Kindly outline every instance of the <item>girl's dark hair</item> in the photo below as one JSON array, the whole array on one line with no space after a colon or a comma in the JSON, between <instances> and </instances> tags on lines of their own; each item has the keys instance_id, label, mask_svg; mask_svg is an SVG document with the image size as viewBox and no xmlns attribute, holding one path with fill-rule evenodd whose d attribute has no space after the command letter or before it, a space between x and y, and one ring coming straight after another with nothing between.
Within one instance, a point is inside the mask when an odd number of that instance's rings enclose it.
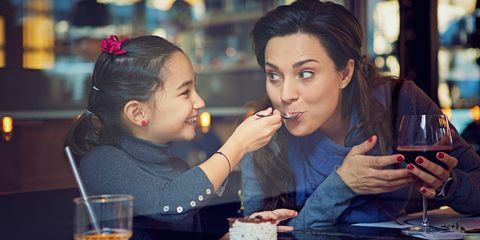
<instances>
[{"instance_id":1,"label":"girl's dark hair","mask_svg":"<svg viewBox=\"0 0 480 240\"><path fill-rule=\"evenodd\" d=\"M325 49L339 71L345 68L349 59L353 59L355 63L355 69L352 79L348 85L342 92L342 101L341 110L342 118L349 119L352 112L356 112L358 119L357 129L366 137L377 134L381 152L386 152L392 142L390 121L385 121L385 116L389 116L379 101L376 100L372 93L372 88L388 78L378 76L374 67L369 65L362 56L361 49L363 37L362 28L356 18L346 9L342 6L331 2L321 2L317 0L299 0L290 5L280 6L268 13L256 23L251 33L254 44L254 49L258 63L263 69L265 65L265 49L268 41L274 37L283 36L299 33L309 34L316 37ZM287 162L285 153L286 145L285 139L286 129L280 129L271 144L253 153L254 164L257 177L266 196L265 209L273 209L283 207L294 208L294 194L289 193L295 186L295 180ZM255 103L254 107L264 108L273 106L267 98ZM351 136L353 131L349 131L347 139ZM279 146L282 151L274 151Z\"/></svg>"},{"instance_id":2,"label":"girl's dark hair","mask_svg":"<svg viewBox=\"0 0 480 240\"><path fill-rule=\"evenodd\" d=\"M181 49L164 39L156 36L142 36L129 39L122 43L121 48L127 53L117 54L104 52L100 54L95 64L92 77L91 87L88 99L87 109L74 124L68 133L64 144L70 147L76 157L80 158L96 145L115 145L119 135L130 132L122 122L122 113L124 105L131 100L146 102L158 88L163 86L162 70L167 60L176 52L182 52Z\"/></svg>"}]
</instances>

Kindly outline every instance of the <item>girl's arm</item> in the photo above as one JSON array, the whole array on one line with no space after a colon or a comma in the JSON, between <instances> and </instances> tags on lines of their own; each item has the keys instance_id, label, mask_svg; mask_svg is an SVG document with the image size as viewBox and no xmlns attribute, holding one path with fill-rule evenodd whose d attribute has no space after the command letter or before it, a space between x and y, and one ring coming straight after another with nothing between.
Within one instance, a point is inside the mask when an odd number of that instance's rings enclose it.
<instances>
[{"instance_id":1,"label":"girl's arm","mask_svg":"<svg viewBox=\"0 0 480 240\"><path fill-rule=\"evenodd\" d=\"M200 168L196 167L184 172L177 176L172 178L172 171L177 171L170 167L168 162L156 163L138 163L122 150L111 146L107 146L98 148L91 152L81 161L79 170L87 190L89 194L129 194L134 196L134 214L148 217L165 222L175 223L188 220L202 207L214 196L213 186L205 174Z\"/></svg>"},{"instance_id":2,"label":"girl's arm","mask_svg":"<svg viewBox=\"0 0 480 240\"><path fill-rule=\"evenodd\" d=\"M90 194L130 194L134 196L134 206L135 214L146 216L162 221L175 223L189 219L202 207L206 205L229 173L228 163L224 156L216 154L199 166L182 173L172 174L172 171L180 171L169 166L162 167L161 164L169 163L137 163L132 157L116 147L106 146L95 149L82 160L80 166L80 172ZM229 158L231 169L236 166L244 153L254 150L266 144L280 125L280 114L276 110L272 116L261 118L253 116L246 119L235 131L224 146L220 150Z\"/></svg>"},{"instance_id":3,"label":"girl's arm","mask_svg":"<svg viewBox=\"0 0 480 240\"><path fill-rule=\"evenodd\" d=\"M266 145L271 139L273 135L281 125L281 120L280 113L276 110L272 111L271 107L258 113L262 115L272 115L265 117L260 117L256 115L250 116L235 129L234 133L230 136L226 142L219 150L223 154L215 154L199 166L204 171L208 178L212 183L215 191L217 191L230 172L235 168L245 154L256 150Z\"/></svg>"}]
</instances>

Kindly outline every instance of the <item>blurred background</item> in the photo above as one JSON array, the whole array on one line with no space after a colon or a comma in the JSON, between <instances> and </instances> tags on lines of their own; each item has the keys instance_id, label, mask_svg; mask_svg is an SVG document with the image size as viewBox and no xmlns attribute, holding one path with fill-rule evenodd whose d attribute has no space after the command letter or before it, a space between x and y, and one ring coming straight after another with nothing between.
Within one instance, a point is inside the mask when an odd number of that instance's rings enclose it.
<instances>
[{"instance_id":1,"label":"blurred background","mask_svg":"<svg viewBox=\"0 0 480 240\"><path fill-rule=\"evenodd\" d=\"M199 132L193 142L182 142L174 144L175 154L186 159L193 165L202 162L219 148L248 110L244 106L245 102L265 96L264 75L256 63L249 34L254 22L267 11L279 5L289 4L292 0L0 0L0 193L67 188L73 188L75 184L62 149L64 137L75 118L85 110L94 61L100 51L100 41L112 34L129 37L150 34L161 36L179 45L192 59L198 78L197 88L208 105L201 117ZM458 130L480 152L480 8L478 0L344 0L335 2L342 4L353 12L365 27L365 56L385 74L405 77L414 81L444 109ZM239 175L235 170L233 186L238 185ZM238 198L235 187L229 194Z\"/></svg>"}]
</instances>

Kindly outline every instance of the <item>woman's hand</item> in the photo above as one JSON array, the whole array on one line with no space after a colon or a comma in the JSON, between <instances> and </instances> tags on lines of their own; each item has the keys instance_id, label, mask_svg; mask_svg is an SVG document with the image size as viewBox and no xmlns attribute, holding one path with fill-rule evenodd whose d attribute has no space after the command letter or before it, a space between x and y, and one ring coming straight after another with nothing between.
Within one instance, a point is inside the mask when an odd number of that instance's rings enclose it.
<instances>
[{"instance_id":1,"label":"woman's hand","mask_svg":"<svg viewBox=\"0 0 480 240\"><path fill-rule=\"evenodd\" d=\"M337 172L345 183L353 191L358 194L376 194L394 191L407 185L415 181L413 175L406 169L387 169L384 167L404 161L404 156L400 154L389 155L385 156L370 156L364 155L375 146L377 140L377 136L372 136L366 141L353 147L344 160L342 164L337 170Z\"/></svg>"},{"instance_id":2,"label":"woman's hand","mask_svg":"<svg viewBox=\"0 0 480 240\"><path fill-rule=\"evenodd\" d=\"M229 141L233 141L236 145L242 147L244 154L250 152L254 151L266 145L271 139L273 135L282 125L280 113L277 109L272 111L272 108L268 108L247 118L236 128L234 132L229 139Z\"/></svg>"},{"instance_id":3,"label":"woman's hand","mask_svg":"<svg viewBox=\"0 0 480 240\"><path fill-rule=\"evenodd\" d=\"M297 216L298 212L294 210L286 209L276 209L272 211L268 211L256 212L254 213L249 216L251 218L257 218L263 220L271 221L275 221L275 223L277 226L277 232L289 232L294 230L293 226L288 226L278 225L279 223L283 221Z\"/></svg>"},{"instance_id":4,"label":"woman's hand","mask_svg":"<svg viewBox=\"0 0 480 240\"><path fill-rule=\"evenodd\" d=\"M447 165L447 169L446 169L435 163L419 155L415 160L416 164L422 166L427 172L417 167L412 164L407 164L407 169L418 178L418 180L415 185L417 189L420 193L426 197L430 198L434 198L436 195L436 190L440 188L447 179L451 176L450 172L457 166L458 160L454 157L447 154L443 152L439 152L436 154L436 158Z\"/></svg>"}]
</instances>

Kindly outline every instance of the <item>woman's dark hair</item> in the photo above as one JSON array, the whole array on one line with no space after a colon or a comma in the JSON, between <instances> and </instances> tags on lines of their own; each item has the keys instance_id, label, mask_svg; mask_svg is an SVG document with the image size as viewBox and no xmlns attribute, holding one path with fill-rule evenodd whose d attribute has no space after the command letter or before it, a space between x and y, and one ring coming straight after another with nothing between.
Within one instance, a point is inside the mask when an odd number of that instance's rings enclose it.
<instances>
[{"instance_id":1,"label":"woman's dark hair","mask_svg":"<svg viewBox=\"0 0 480 240\"><path fill-rule=\"evenodd\" d=\"M122 54L117 54L104 52L100 54L95 64L92 77L91 88L88 99L87 110L75 122L66 137L65 145L70 147L74 155L80 158L94 146L103 145L115 145L119 135L130 132L122 122L122 111L126 103L132 100L144 102L148 100L158 88L163 86L162 70L167 60L176 52L182 52L181 49L164 39L156 36L142 36L129 39L121 44L121 49L127 51Z\"/></svg>"},{"instance_id":2,"label":"woman's dark hair","mask_svg":"<svg viewBox=\"0 0 480 240\"><path fill-rule=\"evenodd\" d=\"M256 23L251 33L254 44L254 49L258 63L263 69L265 65L265 49L267 44L272 37L285 36L298 33L309 34L316 37L325 49L339 71L344 69L349 59L353 59L355 63L355 69L352 79L348 85L342 92L342 101L341 110L342 118L349 119L352 112L356 112L358 119L357 129L367 138L373 134L377 134L381 152L386 152L388 147L392 145L391 126L385 118L387 111L373 95L371 89L379 83L385 81L387 77L380 77L376 72L374 67L369 65L362 56L361 49L363 37L362 28L356 18L346 9L342 6L331 2L321 2L317 0L299 0L290 5L280 6L268 13ZM269 145L253 153L254 164L257 177L266 196L265 209L273 209L283 207L294 207L294 194L288 192L294 188L295 182L293 175L288 165L284 151L286 147L285 137L280 136L286 134L286 130L282 128ZM273 106L267 98L254 103L254 107L264 108ZM273 151L280 146L281 151ZM351 130L347 137L351 136Z\"/></svg>"}]
</instances>

